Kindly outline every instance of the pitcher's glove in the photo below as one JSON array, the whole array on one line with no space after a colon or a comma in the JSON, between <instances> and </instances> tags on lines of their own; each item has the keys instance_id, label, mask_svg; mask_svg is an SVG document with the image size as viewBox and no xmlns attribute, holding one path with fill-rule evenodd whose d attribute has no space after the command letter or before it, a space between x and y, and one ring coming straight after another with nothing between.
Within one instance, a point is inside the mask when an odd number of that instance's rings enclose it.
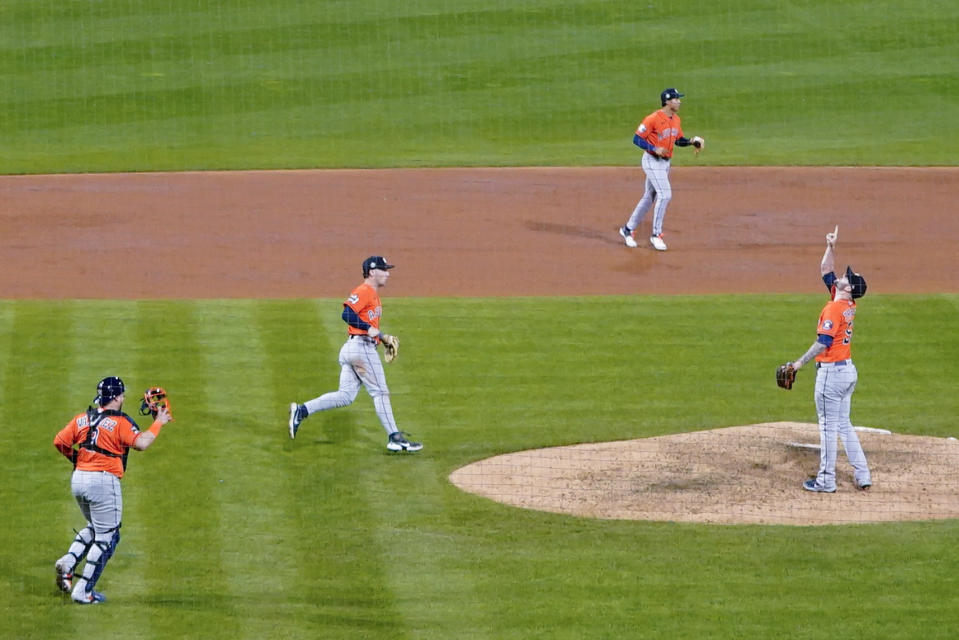
<instances>
[{"instance_id":1,"label":"pitcher's glove","mask_svg":"<svg viewBox=\"0 0 959 640\"><path fill-rule=\"evenodd\" d=\"M777 367L776 376L777 385L782 388L790 390L792 387L796 377L796 370L791 363L786 363Z\"/></svg>"},{"instance_id":2,"label":"pitcher's glove","mask_svg":"<svg viewBox=\"0 0 959 640\"><path fill-rule=\"evenodd\" d=\"M398 354L399 344L399 339L395 336L381 333L380 338L384 346L384 352L385 350L384 358L387 363L393 362L396 358Z\"/></svg>"}]
</instances>

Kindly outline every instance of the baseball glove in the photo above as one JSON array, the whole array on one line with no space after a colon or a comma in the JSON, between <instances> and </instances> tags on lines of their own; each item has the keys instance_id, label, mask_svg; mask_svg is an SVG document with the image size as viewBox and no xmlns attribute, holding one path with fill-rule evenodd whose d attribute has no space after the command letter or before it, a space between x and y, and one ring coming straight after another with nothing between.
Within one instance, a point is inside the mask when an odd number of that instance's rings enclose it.
<instances>
[{"instance_id":1,"label":"baseball glove","mask_svg":"<svg viewBox=\"0 0 959 640\"><path fill-rule=\"evenodd\" d=\"M791 363L786 363L777 367L776 376L777 385L784 389L790 390L792 387L796 377L796 370Z\"/></svg>"},{"instance_id":2,"label":"baseball glove","mask_svg":"<svg viewBox=\"0 0 959 640\"><path fill-rule=\"evenodd\" d=\"M705 142L703 138L698 136L694 136L691 140L691 144L695 147L696 153L697 153L704 148Z\"/></svg>"},{"instance_id":3,"label":"baseball glove","mask_svg":"<svg viewBox=\"0 0 959 640\"><path fill-rule=\"evenodd\" d=\"M150 415L155 419L161 406L165 406L167 411L171 413L171 421L172 419L172 411L167 393L162 387L151 387L145 391L143 399L141 403L140 410L141 415Z\"/></svg>"},{"instance_id":4,"label":"baseball glove","mask_svg":"<svg viewBox=\"0 0 959 640\"><path fill-rule=\"evenodd\" d=\"M380 338L384 346L384 352L385 350L384 358L387 363L393 362L396 358L398 354L399 344L399 339L395 336L391 335L381 334Z\"/></svg>"}]
</instances>

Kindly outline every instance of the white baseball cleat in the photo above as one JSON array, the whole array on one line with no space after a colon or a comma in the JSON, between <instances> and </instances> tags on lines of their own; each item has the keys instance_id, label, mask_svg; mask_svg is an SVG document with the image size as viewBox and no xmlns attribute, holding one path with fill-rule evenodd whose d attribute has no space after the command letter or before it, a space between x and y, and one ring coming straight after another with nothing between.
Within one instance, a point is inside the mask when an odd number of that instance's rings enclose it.
<instances>
[{"instance_id":1,"label":"white baseball cleat","mask_svg":"<svg viewBox=\"0 0 959 640\"><path fill-rule=\"evenodd\" d=\"M619 233L624 240L626 245L631 248L635 248L638 246L636 242L631 233L628 233L625 226L619 229Z\"/></svg>"},{"instance_id":2,"label":"white baseball cleat","mask_svg":"<svg viewBox=\"0 0 959 640\"><path fill-rule=\"evenodd\" d=\"M667 251L667 246L662 237L662 234L650 236L650 242L654 249L661 251Z\"/></svg>"}]
</instances>

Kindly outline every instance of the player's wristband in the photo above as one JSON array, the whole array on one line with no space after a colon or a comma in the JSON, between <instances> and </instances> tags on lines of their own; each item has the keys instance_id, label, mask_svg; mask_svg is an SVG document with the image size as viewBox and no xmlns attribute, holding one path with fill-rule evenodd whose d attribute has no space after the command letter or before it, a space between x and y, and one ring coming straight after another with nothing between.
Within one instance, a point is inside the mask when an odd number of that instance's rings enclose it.
<instances>
[{"instance_id":1,"label":"player's wristband","mask_svg":"<svg viewBox=\"0 0 959 640\"><path fill-rule=\"evenodd\" d=\"M157 420L151 426L148 430L151 433L156 437L158 436L164 424Z\"/></svg>"}]
</instances>

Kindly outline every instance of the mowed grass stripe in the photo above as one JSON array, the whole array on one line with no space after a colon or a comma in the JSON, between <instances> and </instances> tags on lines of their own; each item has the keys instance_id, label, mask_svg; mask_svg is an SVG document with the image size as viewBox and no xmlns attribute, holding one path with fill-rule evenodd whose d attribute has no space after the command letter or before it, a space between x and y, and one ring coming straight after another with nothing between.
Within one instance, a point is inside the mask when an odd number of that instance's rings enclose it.
<instances>
[{"instance_id":1,"label":"mowed grass stripe","mask_svg":"<svg viewBox=\"0 0 959 640\"><path fill-rule=\"evenodd\" d=\"M32 616L31 611L52 611L60 608L62 600L53 586L53 562L64 552L72 534L71 526L76 524L76 510L69 493L70 466L51 448L55 432L68 420L59 395L65 392L72 345L68 338L72 318L69 303L3 302L4 336L2 343L3 401L0 405L0 444L8 453L2 492L4 509L5 533L0 549L0 586L7 597L0 599L0 637L33 638L55 637L57 629L74 621L69 615Z\"/></svg>"},{"instance_id":2,"label":"mowed grass stripe","mask_svg":"<svg viewBox=\"0 0 959 640\"><path fill-rule=\"evenodd\" d=\"M211 433L209 465L218 478L215 505L219 529L217 542L221 568L227 576L228 596L238 625L236 637L258 638L269 637L279 625L286 625L285 607L290 596L301 582L302 558L290 547L277 543L304 535L310 528L290 519L291 506L298 498L277 468L281 463L279 453L285 434L285 412L274 404L275 393L264 365L269 355L260 335L256 315L258 302L238 300L203 303L197 333L202 355L200 360L210 419L207 427Z\"/></svg>"},{"instance_id":3,"label":"mowed grass stripe","mask_svg":"<svg viewBox=\"0 0 959 640\"><path fill-rule=\"evenodd\" d=\"M153 621L157 638L182 636L213 637L238 633L241 623L234 616L236 606L229 594L230 572L223 568L220 552L222 548L219 475L209 462L217 448L217 440L210 426L224 414L219 399L208 397L199 325L210 320L203 310L204 302L138 302L138 384L127 401L143 429L152 424L152 416L139 416L140 395L148 386L163 386L170 395L175 420L163 427L159 437L148 451L139 454L131 488L141 496L144 504L131 522L142 535L142 564L148 584L141 602Z\"/></svg>"},{"instance_id":4,"label":"mowed grass stripe","mask_svg":"<svg viewBox=\"0 0 959 640\"><path fill-rule=\"evenodd\" d=\"M67 385L65 359L53 355L61 353L69 359L70 347L67 336L72 319L69 313L46 314L48 304L27 302L3 302L4 338L2 344L3 402L0 406L0 444L8 454L2 492L6 536L0 548L0 586L7 597L0 599L0 637L38 638L50 637L67 621L62 617L33 620L28 611L59 606L61 601L53 587L53 563L69 542L76 509L69 497L69 465L52 448L52 438L60 425L59 396ZM61 303L57 308L64 311L70 305Z\"/></svg>"},{"instance_id":5,"label":"mowed grass stripe","mask_svg":"<svg viewBox=\"0 0 959 640\"><path fill-rule=\"evenodd\" d=\"M329 637L346 638L389 637L396 634L401 616L389 578L388 560L376 539L381 517L368 485L389 489L383 470L386 436L375 416L370 399L364 390L352 406L312 415L303 424L295 442L288 439L285 429L288 402L303 402L339 387L338 353L347 332L340 316L342 300L319 300L302 302L261 303L259 319L262 334L270 348L269 366L277 381L276 391L280 413L272 422L286 440L278 457L293 500L286 537L307 537L302 543L312 545L312 552L301 556L306 581L302 586L305 603L315 607L311 620L328 631Z\"/></svg>"},{"instance_id":6,"label":"mowed grass stripe","mask_svg":"<svg viewBox=\"0 0 959 640\"><path fill-rule=\"evenodd\" d=\"M274 471L278 489L270 501L277 511L272 527L273 543L271 553L281 556L282 562L294 565L282 578L282 598L275 603L276 612L287 620L314 620L325 599L317 591L317 578L322 575L329 563L326 541L316 530L328 519L320 512L327 502L317 485L327 484L316 477L317 459L307 450L297 451L288 435L287 420L287 406L297 399L297 388L303 377L291 373L313 358L314 344L323 344L323 335L316 324L311 301L293 301L257 302L251 309L250 325L257 333L262 356L260 378L266 397L263 404L266 413L259 438L260 448L271 457L269 465ZM302 629L285 631L289 637L312 637L313 623Z\"/></svg>"},{"instance_id":7,"label":"mowed grass stripe","mask_svg":"<svg viewBox=\"0 0 959 640\"><path fill-rule=\"evenodd\" d=\"M369 554L376 557L382 574L383 598L389 597L390 617L401 620L407 629L430 629L435 637L456 637L465 628L482 629L485 610L464 605L477 599L472 576L467 572L449 570L448 559L457 557L460 537L449 534L450 522L445 501L444 456L433 453L429 439L430 421L416 410L426 402L429 389L410 386L409 379L404 373L422 365L414 358L401 356L396 362L384 366L397 425L424 442L424 451L412 454L397 454L386 451L386 434L377 418L368 393L364 387L353 406L333 411L349 413L358 426L352 443L344 443L356 468L353 474L368 510ZM329 374L337 372L336 357L346 334L346 327L339 315L341 301L317 303L320 321L328 335L335 336L329 355ZM384 298L383 330L406 336L404 323L395 313L394 301ZM428 603L465 603L454 621L437 614L437 609ZM402 305L411 326L422 317L414 304ZM333 383L333 375L324 376Z\"/></svg>"}]
</instances>

